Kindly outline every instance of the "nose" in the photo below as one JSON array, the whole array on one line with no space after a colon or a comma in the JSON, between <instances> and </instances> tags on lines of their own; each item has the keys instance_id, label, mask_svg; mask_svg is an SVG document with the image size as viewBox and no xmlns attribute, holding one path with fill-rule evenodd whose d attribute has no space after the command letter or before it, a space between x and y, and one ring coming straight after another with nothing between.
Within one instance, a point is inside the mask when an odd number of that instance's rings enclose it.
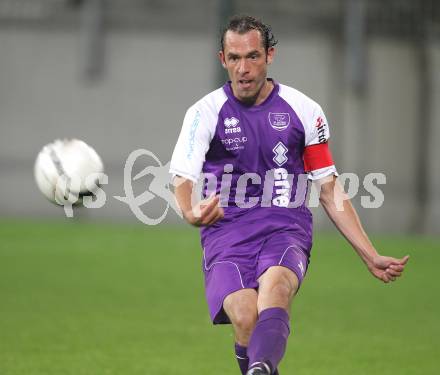
<instances>
[{"instance_id":1,"label":"nose","mask_svg":"<svg viewBox=\"0 0 440 375\"><path fill-rule=\"evenodd\" d=\"M238 73L242 75L248 72L248 65L246 61L246 59L241 59L238 66Z\"/></svg>"}]
</instances>

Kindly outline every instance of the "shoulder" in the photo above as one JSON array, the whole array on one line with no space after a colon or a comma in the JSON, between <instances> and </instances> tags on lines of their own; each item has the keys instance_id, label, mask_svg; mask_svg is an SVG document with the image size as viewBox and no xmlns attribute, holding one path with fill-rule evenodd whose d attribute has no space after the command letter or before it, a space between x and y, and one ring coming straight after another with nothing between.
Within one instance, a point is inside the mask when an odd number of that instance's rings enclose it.
<instances>
[{"instance_id":1,"label":"shoulder","mask_svg":"<svg viewBox=\"0 0 440 375\"><path fill-rule=\"evenodd\" d=\"M227 96L222 88L220 88L206 95L198 101L188 108L182 126L188 128L192 136L195 136L201 134L207 135L210 140L213 137L218 121L220 111L224 104L227 100Z\"/></svg>"},{"instance_id":2,"label":"shoulder","mask_svg":"<svg viewBox=\"0 0 440 375\"><path fill-rule=\"evenodd\" d=\"M224 88L218 88L203 97L195 103L190 107L189 106L188 112L199 112L203 115L208 116L218 115L225 102L228 100L227 96L223 89Z\"/></svg>"},{"instance_id":3,"label":"shoulder","mask_svg":"<svg viewBox=\"0 0 440 375\"><path fill-rule=\"evenodd\" d=\"M324 113L321 107L317 102L298 90L288 86L280 84L279 95L282 99L286 101L298 117L302 124L306 134L306 141L307 143L314 138L316 132L317 126L326 127L328 136L328 124Z\"/></svg>"},{"instance_id":4,"label":"shoulder","mask_svg":"<svg viewBox=\"0 0 440 375\"><path fill-rule=\"evenodd\" d=\"M287 102L295 111L299 115L310 115L316 111L320 111L322 110L319 104L308 96L300 91L287 85L279 84L279 96Z\"/></svg>"}]
</instances>

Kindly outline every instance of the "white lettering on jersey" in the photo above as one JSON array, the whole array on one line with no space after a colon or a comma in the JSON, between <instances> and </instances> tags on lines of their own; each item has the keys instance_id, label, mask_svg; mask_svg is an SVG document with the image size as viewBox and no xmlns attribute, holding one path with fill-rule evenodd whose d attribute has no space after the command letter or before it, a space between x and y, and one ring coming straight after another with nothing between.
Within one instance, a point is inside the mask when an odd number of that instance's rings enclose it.
<instances>
[{"instance_id":1,"label":"white lettering on jersey","mask_svg":"<svg viewBox=\"0 0 440 375\"><path fill-rule=\"evenodd\" d=\"M274 179L275 195L272 202L275 206L282 207L288 207L290 199L291 191L291 185L288 179L289 176L287 170L284 168L278 168L274 170Z\"/></svg>"}]
</instances>

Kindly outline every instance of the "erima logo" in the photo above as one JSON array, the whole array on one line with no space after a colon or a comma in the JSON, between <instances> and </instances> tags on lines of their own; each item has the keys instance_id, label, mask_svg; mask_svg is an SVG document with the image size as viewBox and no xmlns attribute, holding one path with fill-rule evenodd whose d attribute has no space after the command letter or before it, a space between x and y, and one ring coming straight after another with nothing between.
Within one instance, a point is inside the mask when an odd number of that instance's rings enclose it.
<instances>
[{"instance_id":1,"label":"erima logo","mask_svg":"<svg viewBox=\"0 0 440 375\"><path fill-rule=\"evenodd\" d=\"M239 124L239 120L238 119L234 117L229 117L231 118L226 118L224 121L225 130L225 134L228 134L237 133L241 132L241 128L237 126Z\"/></svg>"},{"instance_id":2,"label":"erima logo","mask_svg":"<svg viewBox=\"0 0 440 375\"><path fill-rule=\"evenodd\" d=\"M318 117L316 124L316 127L318 131L318 142L320 143L324 143L326 142L325 131L325 127L326 125L322 117Z\"/></svg>"},{"instance_id":3,"label":"erima logo","mask_svg":"<svg viewBox=\"0 0 440 375\"><path fill-rule=\"evenodd\" d=\"M273 149L273 151L275 155L273 158L273 159L277 165L281 167L288 159L286 156L286 154L288 150L286 146L280 141L277 144Z\"/></svg>"},{"instance_id":4,"label":"erima logo","mask_svg":"<svg viewBox=\"0 0 440 375\"><path fill-rule=\"evenodd\" d=\"M224 123L225 127L229 128L230 127L234 127L238 125L239 121L237 118L233 117L229 118L226 118L224 121Z\"/></svg>"}]
</instances>

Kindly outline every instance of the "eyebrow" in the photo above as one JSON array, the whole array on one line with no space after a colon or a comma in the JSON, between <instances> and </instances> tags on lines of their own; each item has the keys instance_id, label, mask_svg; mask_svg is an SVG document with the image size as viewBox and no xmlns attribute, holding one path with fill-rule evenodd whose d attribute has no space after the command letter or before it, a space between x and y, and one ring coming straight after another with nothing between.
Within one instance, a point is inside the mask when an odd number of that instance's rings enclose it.
<instances>
[{"instance_id":1,"label":"eyebrow","mask_svg":"<svg viewBox=\"0 0 440 375\"><path fill-rule=\"evenodd\" d=\"M261 54L260 51L256 50L254 50L247 53L245 57L249 57L254 55L258 55ZM235 53L230 52L227 54L228 58L239 57L240 57L239 55Z\"/></svg>"}]
</instances>

